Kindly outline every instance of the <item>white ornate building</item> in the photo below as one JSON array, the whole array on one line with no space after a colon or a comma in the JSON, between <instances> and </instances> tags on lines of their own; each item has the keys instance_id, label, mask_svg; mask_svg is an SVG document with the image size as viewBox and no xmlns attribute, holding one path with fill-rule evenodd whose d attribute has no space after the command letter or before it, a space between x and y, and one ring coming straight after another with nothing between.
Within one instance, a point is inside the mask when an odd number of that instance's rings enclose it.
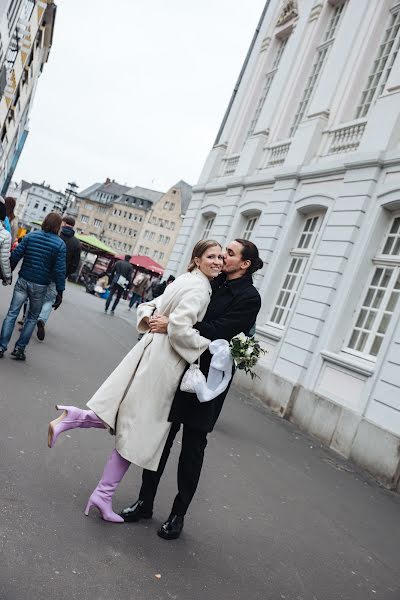
<instances>
[{"instance_id":1,"label":"white ornate building","mask_svg":"<svg viewBox=\"0 0 400 600\"><path fill-rule=\"evenodd\" d=\"M400 4L399 0L270 0L266 5L216 141L208 157L193 196L167 270L177 274L185 269L191 248L198 238L212 237L222 242L237 237L251 238L258 246L266 265L256 280L263 302L257 323L257 335L269 350L257 369L261 379L239 378L240 383L260 397L277 412L307 430L341 454L356 461L394 489L400 479L400 163Z\"/></svg>"}]
</instances>

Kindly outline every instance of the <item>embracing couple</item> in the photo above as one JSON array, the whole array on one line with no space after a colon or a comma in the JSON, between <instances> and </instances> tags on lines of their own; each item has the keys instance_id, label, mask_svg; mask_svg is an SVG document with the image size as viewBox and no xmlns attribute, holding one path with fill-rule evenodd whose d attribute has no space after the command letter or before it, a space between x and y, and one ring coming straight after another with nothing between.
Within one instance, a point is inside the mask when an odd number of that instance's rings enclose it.
<instances>
[{"instance_id":1,"label":"embracing couple","mask_svg":"<svg viewBox=\"0 0 400 600\"><path fill-rule=\"evenodd\" d=\"M207 378L212 357L208 349L211 342L218 339L228 340L243 331L247 335L255 323L261 304L260 296L252 283L252 274L263 266L256 246L248 240L237 239L228 244L224 253L219 243L213 240L202 240L195 245L187 271L168 286L163 294L154 300L140 305L137 312L137 330L145 334L103 384L88 403L89 411L70 406L56 406L64 412L49 425L48 444L52 448L59 434L73 428L97 428L108 429L115 434L115 447L106 464L101 480L89 498L85 513L93 506L99 510L103 519L114 522L133 522L151 518L158 485L176 435L183 424L183 437L178 469L178 491L169 517L157 532L163 539L176 539L182 531L184 518L197 487L201 472L208 433L212 431L222 408L229 386L222 394L207 402L200 402L196 395L180 390L180 383L187 368L199 358L201 370ZM142 484L138 500L118 515L112 510L112 495L132 462L143 468Z\"/></svg>"}]
</instances>

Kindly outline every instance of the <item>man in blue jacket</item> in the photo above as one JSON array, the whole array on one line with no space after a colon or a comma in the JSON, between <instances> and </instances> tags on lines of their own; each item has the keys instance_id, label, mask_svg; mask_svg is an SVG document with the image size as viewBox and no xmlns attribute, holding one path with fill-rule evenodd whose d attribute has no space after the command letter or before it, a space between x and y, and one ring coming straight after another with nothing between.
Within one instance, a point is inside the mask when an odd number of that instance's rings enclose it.
<instances>
[{"instance_id":1,"label":"man in blue jacket","mask_svg":"<svg viewBox=\"0 0 400 600\"><path fill-rule=\"evenodd\" d=\"M21 242L12 253L10 259L12 271L16 267L19 261L23 258L22 266L20 270L9 309L3 323L0 335L0 358L3 357L11 337L21 308L25 301L29 298L29 310L21 332L11 356L17 360L25 360L25 349L31 337L37 322L48 286L53 279L55 281L57 294L53 307L56 309L60 306L65 285L66 269L66 247L64 242L58 235L61 226L62 216L56 213L48 213L42 224L42 230L32 232L25 236Z\"/></svg>"}]
</instances>

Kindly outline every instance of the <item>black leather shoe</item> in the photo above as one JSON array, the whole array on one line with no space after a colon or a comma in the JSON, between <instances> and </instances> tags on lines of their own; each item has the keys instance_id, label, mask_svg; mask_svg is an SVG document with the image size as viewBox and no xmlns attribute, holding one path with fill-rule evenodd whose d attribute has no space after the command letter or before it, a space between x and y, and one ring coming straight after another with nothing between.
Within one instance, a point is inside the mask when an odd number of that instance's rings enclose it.
<instances>
[{"instance_id":1,"label":"black leather shoe","mask_svg":"<svg viewBox=\"0 0 400 600\"><path fill-rule=\"evenodd\" d=\"M45 338L45 324L43 320L38 320L37 323L37 338L41 341L43 341Z\"/></svg>"},{"instance_id":2,"label":"black leather shoe","mask_svg":"<svg viewBox=\"0 0 400 600\"><path fill-rule=\"evenodd\" d=\"M171 514L167 520L163 524L159 530L157 531L157 535L162 538L168 540L177 539L180 535L183 528L184 522L184 516L180 515Z\"/></svg>"},{"instance_id":3,"label":"black leather shoe","mask_svg":"<svg viewBox=\"0 0 400 600\"><path fill-rule=\"evenodd\" d=\"M3 358L4 356L5 350L1 349L0 350L0 358Z\"/></svg>"},{"instance_id":4,"label":"black leather shoe","mask_svg":"<svg viewBox=\"0 0 400 600\"><path fill-rule=\"evenodd\" d=\"M132 506L125 508L120 512L120 516L124 519L125 522L137 522L142 519L148 519L152 518L152 511L146 508L144 504L144 501L139 499Z\"/></svg>"},{"instance_id":5,"label":"black leather shoe","mask_svg":"<svg viewBox=\"0 0 400 600\"><path fill-rule=\"evenodd\" d=\"M12 350L11 355L15 360L24 361L26 360L26 356L23 349L18 347L15 347L13 351Z\"/></svg>"}]
</instances>

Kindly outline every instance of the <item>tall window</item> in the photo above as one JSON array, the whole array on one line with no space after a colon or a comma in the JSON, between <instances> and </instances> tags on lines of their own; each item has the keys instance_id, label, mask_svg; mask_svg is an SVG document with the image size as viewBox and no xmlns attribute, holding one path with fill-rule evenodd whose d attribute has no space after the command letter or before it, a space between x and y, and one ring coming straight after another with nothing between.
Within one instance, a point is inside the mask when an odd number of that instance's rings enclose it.
<instances>
[{"instance_id":1,"label":"tall window","mask_svg":"<svg viewBox=\"0 0 400 600\"><path fill-rule=\"evenodd\" d=\"M389 26L385 32L383 40L380 46L371 71L361 97L359 106L357 107L356 118L361 118L366 116L379 95L381 95L383 91L398 53L400 45L400 9L396 13L392 14Z\"/></svg>"},{"instance_id":2,"label":"tall window","mask_svg":"<svg viewBox=\"0 0 400 600\"><path fill-rule=\"evenodd\" d=\"M394 219L384 242L382 253L375 258L374 262L376 266L358 311L356 321L348 343L348 348L369 358L376 357L380 349L398 301L400 293L400 215Z\"/></svg>"},{"instance_id":3,"label":"tall window","mask_svg":"<svg viewBox=\"0 0 400 600\"><path fill-rule=\"evenodd\" d=\"M322 215L315 215L307 218L305 222L304 227L299 237L297 245L290 253L291 258L288 270L286 274L274 308L272 314L270 321L279 326L284 327L293 304L303 276L322 222Z\"/></svg>"},{"instance_id":4,"label":"tall window","mask_svg":"<svg viewBox=\"0 0 400 600\"><path fill-rule=\"evenodd\" d=\"M278 69L280 61L287 43L288 38L283 39L285 40L280 40L274 59L271 69L265 76L265 79L261 95L259 99L252 119L247 134L246 138L250 137L254 132L256 125L264 104L272 84L272 82Z\"/></svg>"},{"instance_id":5,"label":"tall window","mask_svg":"<svg viewBox=\"0 0 400 600\"><path fill-rule=\"evenodd\" d=\"M204 231L203 232L202 239L207 239L209 235L215 220L214 217L208 219L205 225Z\"/></svg>"},{"instance_id":6,"label":"tall window","mask_svg":"<svg viewBox=\"0 0 400 600\"><path fill-rule=\"evenodd\" d=\"M328 23L322 43L318 46L312 68L305 87L291 128L289 138L294 135L300 123L303 119L309 106L314 91L321 74L324 65L330 48L333 45L334 39L342 12L345 4L339 6L331 9L332 13Z\"/></svg>"},{"instance_id":7,"label":"tall window","mask_svg":"<svg viewBox=\"0 0 400 600\"><path fill-rule=\"evenodd\" d=\"M258 220L258 216L254 217L251 217L247 220L244 231L242 237L244 239L249 240L251 237Z\"/></svg>"}]
</instances>

